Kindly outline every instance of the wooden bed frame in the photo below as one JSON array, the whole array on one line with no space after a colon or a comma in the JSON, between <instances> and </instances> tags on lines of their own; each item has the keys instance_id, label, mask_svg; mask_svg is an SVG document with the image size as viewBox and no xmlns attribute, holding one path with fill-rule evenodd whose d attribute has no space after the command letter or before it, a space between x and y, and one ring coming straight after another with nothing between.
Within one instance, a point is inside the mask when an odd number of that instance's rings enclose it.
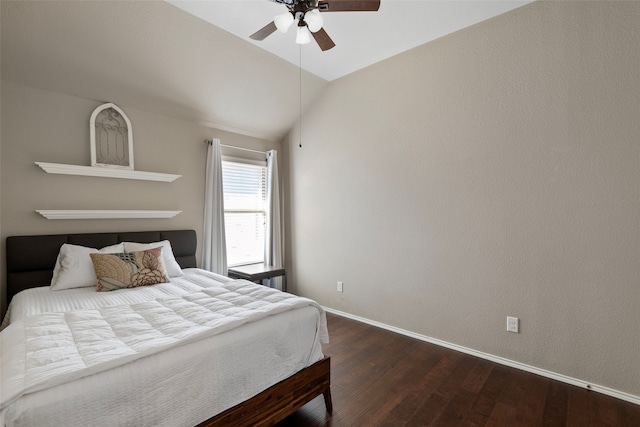
<instances>
[{"instance_id":1,"label":"wooden bed frame","mask_svg":"<svg viewBox=\"0 0 640 427\"><path fill-rule=\"evenodd\" d=\"M137 232L69 234L53 235L13 236L6 238L7 279L6 284L7 298L9 302L16 293L29 288L49 285L60 247L65 243L97 248L104 247L126 241L145 243L167 240L171 242L175 258L182 268L196 267L196 252L197 240L195 230L170 230ZM323 395L327 412L332 413L332 405L330 389L330 357L321 360L251 398L201 423L197 427L230 426L270 426L285 418L319 395Z\"/></svg>"}]
</instances>

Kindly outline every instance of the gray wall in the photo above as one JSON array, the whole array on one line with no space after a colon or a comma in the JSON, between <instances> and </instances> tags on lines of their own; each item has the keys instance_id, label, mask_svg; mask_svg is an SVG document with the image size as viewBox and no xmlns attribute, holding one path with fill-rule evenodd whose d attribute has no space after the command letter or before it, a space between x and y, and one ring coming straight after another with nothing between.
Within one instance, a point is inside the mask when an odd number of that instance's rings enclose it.
<instances>
[{"instance_id":1,"label":"gray wall","mask_svg":"<svg viewBox=\"0 0 640 427\"><path fill-rule=\"evenodd\" d=\"M437 339L640 396L640 81L640 2L535 2L332 82L325 93L303 119L303 147L298 149L298 129L292 129L288 143L290 169L290 264L292 289L328 307ZM505 322L507 315L521 318L521 334L506 333ZM336 281L344 281L344 293L336 293Z\"/></svg>"},{"instance_id":2,"label":"gray wall","mask_svg":"<svg viewBox=\"0 0 640 427\"><path fill-rule=\"evenodd\" d=\"M1 93L2 126L1 131L1 232L3 249L6 235L41 234L178 229L195 229L200 237L203 218L203 203L206 150L204 139L219 138L225 144L260 150L279 149L279 143L245 136L201 126L185 121L129 108L113 100L132 121L135 170L179 174L183 176L172 183L119 179L48 174L35 165L36 161L87 166L91 164L89 138L89 119L92 112L101 102L2 81ZM36 213L35 209L127 209L182 210L182 213L171 219L100 220L48 220ZM0 296L4 314L5 302L5 276L3 273Z\"/></svg>"}]
</instances>

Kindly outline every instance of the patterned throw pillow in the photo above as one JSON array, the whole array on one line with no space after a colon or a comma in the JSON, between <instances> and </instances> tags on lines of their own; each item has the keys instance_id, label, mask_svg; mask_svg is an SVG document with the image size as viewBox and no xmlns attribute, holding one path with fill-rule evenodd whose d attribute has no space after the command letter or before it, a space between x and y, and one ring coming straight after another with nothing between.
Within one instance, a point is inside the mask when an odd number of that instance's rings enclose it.
<instances>
[{"instance_id":1,"label":"patterned throw pillow","mask_svg":"<svg viewBox=\"0 0 640 427\"><path fill-rule=\"evenodd\" d=\"M169 282L169 280L163 260L162 255L162 247L155 248L136 252L107 254L95 253L90 253L97 279L97 291L110 291L118 289L150 285Z\"/></svg>"}]
</instances>

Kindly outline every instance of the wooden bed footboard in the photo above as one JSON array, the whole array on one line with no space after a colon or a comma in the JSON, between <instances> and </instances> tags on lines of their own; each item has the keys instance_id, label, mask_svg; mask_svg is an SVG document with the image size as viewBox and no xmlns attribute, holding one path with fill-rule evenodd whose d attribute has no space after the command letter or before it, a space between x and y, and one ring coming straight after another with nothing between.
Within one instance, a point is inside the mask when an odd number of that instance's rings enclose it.
<instances>
[{"instance_id":1,"label":"wooden bed footboard","mask_svg":"<svg viewBox=\"0 0 640 427\"><path fill-rule=\"evenodd\" d=\"M247 426L272 426L297 410L316 397L323 394L327 411L332 413L332 404L330 390L330 356L321 360L262 392L252 398L233 407L198 425L197 427L232 426L236 427Z\"/></svg>"}]
</instances>

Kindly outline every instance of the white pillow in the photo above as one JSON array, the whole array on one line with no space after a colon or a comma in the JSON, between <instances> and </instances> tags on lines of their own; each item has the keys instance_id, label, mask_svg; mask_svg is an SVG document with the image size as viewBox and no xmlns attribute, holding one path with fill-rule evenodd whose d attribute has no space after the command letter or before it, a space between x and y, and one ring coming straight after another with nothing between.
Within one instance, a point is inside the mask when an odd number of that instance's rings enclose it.
<instances>
[{"instance_id":1,"label":"white pillow","mask_svg":"<svg viewBox=\"0 0 640 427\"><path fill-rule=\"evenodd\" d=\"M97 249L64 243L61 247L54 269L51 285L51 290L59 290L92 286L96 286L97 282L95 271L89 253L120 253L124 252L124 245L121 243L103 248L99 250Z\"/></svg>"},{"instance_id":2,"label":"white pillow","mask_svg":"<svg viewBox=\"0 0 640 427\"><path fill-rule=\"evenodd\" d=\"M125 252L137 252L155 248L161 246L163 246L162 255L168 277L175 277L183 275L182 269L175 259L169 239L158 242L148 243L124 242L124 246Z\"/></svg>"}]
</instances>

